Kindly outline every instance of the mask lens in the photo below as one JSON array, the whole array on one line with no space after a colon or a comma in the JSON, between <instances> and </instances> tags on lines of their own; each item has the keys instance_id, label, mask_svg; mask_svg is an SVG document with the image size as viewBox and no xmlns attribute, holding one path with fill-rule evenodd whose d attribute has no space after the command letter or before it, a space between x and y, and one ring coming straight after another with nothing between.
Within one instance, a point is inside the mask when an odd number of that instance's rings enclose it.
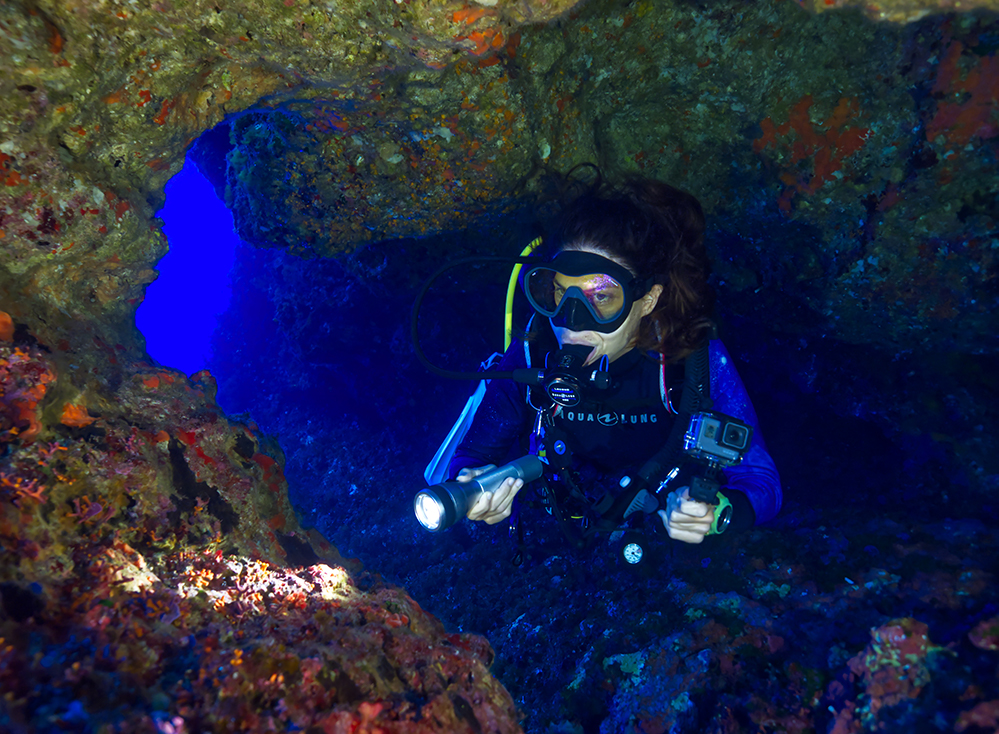
<instances>
[{"instance_id":1,"label":"mask lens","mask_svg":"<svg viewBox=\"0 0 999 734\"><path fill-rule=\"evenodd\" d=\"M557 274L554 270L546 268L537 268L532 270L526 275L525 290L533 307L542 314L549 317L554 315L558 307L558 301L555 297L554 279Z\"/></svg>"},{"instance_id":2,"label":"mask lens","mask_svg":"<svg viewBox=\"0 0 999 734\"><path fill-rule=\"evenodd\" d=\"M556 277L554 287L556 297L561 298L559 294L574 286L580 289L591 307L600 320L605 322L616 318L622 311L625 299L624 294L624 288L613 278L605 274L594 274L582 276L577 278L560 275Z\"/></svg>"},{"instance_id":3,"label":"mask lens","mask_svg":"<svg viewBox=\"0 0 999 734\"><path fill-rule=\"evenodd\" d=\"M559 309L565 296L579 298L580 293L593 315L599 322L604 323L611 321L620 315L625 305L625 291L621 284L615 279L607 274L599 273L577 276L569 276L548 268L536 268L527 275L526 290L534 308L547 317L554 316Z\"/></svg>"}]
</instances>

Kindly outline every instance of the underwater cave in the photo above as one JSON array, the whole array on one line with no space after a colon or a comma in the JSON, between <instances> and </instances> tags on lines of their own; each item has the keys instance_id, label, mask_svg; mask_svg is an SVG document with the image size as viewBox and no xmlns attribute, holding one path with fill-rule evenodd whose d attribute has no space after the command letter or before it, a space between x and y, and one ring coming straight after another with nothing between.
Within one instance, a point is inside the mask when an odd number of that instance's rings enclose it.
<instances>
[{"instance_id":1,"label":"underwater cave","mask_svg":"<svg viewBox=\"0 0 999 734\"><path fill-rule=\"evenodd\" d=\"M168 240L169 251L156 265L158 277L147 289L142 303L136 311L136 326L145 339L147 352L156 362L189 375L208 369L212 354L211 342L218 325L218 319L229 305L231 294L229 280L238 241L233 229L231 216L222 201L218 200L212 187L192 163L188 163L168 184L165 190L165 207L156 214L164 223L163 230ZM184 320L183 330L176 327L178 320ZM196 319L185 318L189 314L198 314Z\"/></svg>"},{"instance_id":2,"label":"underwater cave","mask_svg":"<svg viewBox=\"0 0 999 734\"><path fill-rule=\"evenodd\" d=\"M0 8L0 126L0 730L108 732L320 731L415 732L991 732L999 729L999 510L997 269L999 265L999 4L988 0L957 6L932 0L712 1L649 0L325 3L307 0L136 4L13 2ZM460 522L440 534L424 531L412 510L427 465L476 383L447 380L421 365L409 334L412 310L423 283L442 265L473 257L515 257L554 220L553 180L581 163L595 163L610 181L638 174L689 190L703 205L719 334L747 388L783 486L783 507L772 521L689 545L655 533L645 564L629 567L616 536L573 550L548 512L524 505L520 548L505 523ZM420 345L438 367L469 372L502 346L510 263L485 260L448 269L427 292L420 310ZM513 316L522 328L530 309L518 291Z\"/></svg>"}]
</instances>

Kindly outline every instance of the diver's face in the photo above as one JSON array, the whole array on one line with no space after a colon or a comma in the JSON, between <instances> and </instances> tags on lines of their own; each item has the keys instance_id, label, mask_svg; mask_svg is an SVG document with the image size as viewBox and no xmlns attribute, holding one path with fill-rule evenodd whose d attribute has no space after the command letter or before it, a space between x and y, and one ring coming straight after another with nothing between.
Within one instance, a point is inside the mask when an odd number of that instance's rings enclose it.
<instances>
[{"instance_id":1,"label":"diver's face","mask_svg":"<svg viewBox=\"0 0 999 734\"><path fill-rule=\"evenodd\" d=\"M590 330L574 331L564 327L552 326L560 345L568 344L590 346L592 350L585 361L585 365L592 364L606 355L611 363L632 349L637 340L641 319L654 309L662 288L659 284L653 286L648 294L633 304L626 319L617 330L607 333ZM591 275L577 277L567 276L560 273L555 276L555 302L560 302L562 295L571 287L576 286L601 316L610 316L619 312L624 303L625 297L622 287L609 276Z\"/></svg>"}]
</instances>

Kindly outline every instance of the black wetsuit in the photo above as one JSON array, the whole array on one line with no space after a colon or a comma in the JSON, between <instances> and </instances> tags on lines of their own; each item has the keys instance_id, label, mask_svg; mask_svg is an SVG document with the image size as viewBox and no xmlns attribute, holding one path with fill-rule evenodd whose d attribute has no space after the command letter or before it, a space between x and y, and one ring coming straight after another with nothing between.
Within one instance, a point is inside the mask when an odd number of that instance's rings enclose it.
<instances>
[{"instance_id":1,"label":"black wetsuit","mask_svg":"<svg viewBox=\"0 0 999 734\"><path fill-rule=\"evenodd\" d=\"M594 397L573 408L560 408L555 416L555 426L566 433L574 458L573 466L592 498L604 491L615 492L622 475L636 472L664 446L675 419L674 405L678 407L683 380L683 365L662 367L657 360L634 349L609 365L614 384L609 390L594 391ZM741 464L725 470L724 493L733 504L733 527L744 527L773 518L781 504L780 480L764 444L752 405L720 341L711 341L710 360L714 409L742 419L756 427L750 450ZM462 468L502 463L528 452L528 441L541 395L507 379L491 381L470 429L455 452L448 471L452 479ZM538 365L538 348L529 351L523 342L514 342L496 369L503 371Z\"/></svg>"}]
</instances>

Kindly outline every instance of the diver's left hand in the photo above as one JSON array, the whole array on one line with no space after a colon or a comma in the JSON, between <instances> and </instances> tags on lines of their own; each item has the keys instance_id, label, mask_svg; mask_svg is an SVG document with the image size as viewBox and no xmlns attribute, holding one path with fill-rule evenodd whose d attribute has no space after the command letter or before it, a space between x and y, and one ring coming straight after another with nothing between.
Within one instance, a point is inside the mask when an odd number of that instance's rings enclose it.
<instances>
[{"instance_id":1,"label":"diver's left hand","mask_svg":"<svg viewBox=\"0 0 999 734\"><path fill-rule=\"evenodd\" d=\"M711 505L690 499L688 486L670 493L667 498L667 505L666 510L659 510L658 514L662 519L667 532L672 539L693 544L701 543L713 524L715 508Z\"/></svg>"}]
</instances>

